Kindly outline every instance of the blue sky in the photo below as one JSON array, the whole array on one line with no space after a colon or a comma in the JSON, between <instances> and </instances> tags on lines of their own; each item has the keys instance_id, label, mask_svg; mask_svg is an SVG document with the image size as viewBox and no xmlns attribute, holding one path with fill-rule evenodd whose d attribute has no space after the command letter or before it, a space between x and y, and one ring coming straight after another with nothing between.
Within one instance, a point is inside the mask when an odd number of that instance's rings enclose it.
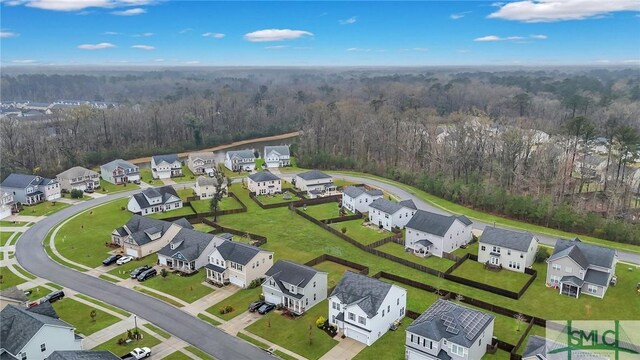
<instances>
[{"instance_id":1,"label":"blue sky","mask_svg":"<svg viewBox=\"0 0 640 360\"><path fill-rule=\"evenodd\" d=\"M365 65L506 65L625 64L639 66L640 60L640 0L528 0L503 3L476 1L372 2L224 2L200 1L109 0L1 0L1 65L91 64L106 65L261 65L342 66Z\"/></svg>"}]
</instances>

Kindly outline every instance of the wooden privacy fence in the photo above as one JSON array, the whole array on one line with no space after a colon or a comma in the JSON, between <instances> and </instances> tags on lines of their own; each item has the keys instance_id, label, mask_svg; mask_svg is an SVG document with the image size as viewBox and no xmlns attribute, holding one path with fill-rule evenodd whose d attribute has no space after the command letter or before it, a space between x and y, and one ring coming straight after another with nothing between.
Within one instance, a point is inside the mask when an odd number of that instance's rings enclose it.
<instances>
[{"instance_id":1,"label":"wooden privacy fence","mask_svg":"<svg viewBox=\"0 0 640 360\"><path fill-rule=\"evenodd\" d=\"M224 232L243 237L248 237L252 240L254 240L253 245L258 247L263 245L267 242L267 238L261 235L251 233L235 229L222 226L210 220L203 218L201 222L214 228L214 232Z\"/></svg>"},{"instance_id":2,"label":"wooden privacy fence","mask_svg":"<svg viewBox=\"0 0 640 360\"><path fill-rule=\"evenodd\" d=\"M304 265L309 266L314 266L325 261L329 261L358 270L358 274L368 275L369 269L367 266L334 256L327 254L323 254L305 263Z\"/></svg>"},{"instance_id":3,"label":"wooden privacy fence","mask_svg":"<svg viewBox=\"0 0 640 360\"><path fill-rule=\"evenodd\" d=\"M341 197L341 195L333 195L311 199L304 199L293 201L286 201L277 203L269 204L265 204L261 203L254 193L250 191L249 197L259 206L263 209L269 209L292 206L295 207L299 207L305 205L314 205L338 201Z\"/></svg>"}]
</instances>

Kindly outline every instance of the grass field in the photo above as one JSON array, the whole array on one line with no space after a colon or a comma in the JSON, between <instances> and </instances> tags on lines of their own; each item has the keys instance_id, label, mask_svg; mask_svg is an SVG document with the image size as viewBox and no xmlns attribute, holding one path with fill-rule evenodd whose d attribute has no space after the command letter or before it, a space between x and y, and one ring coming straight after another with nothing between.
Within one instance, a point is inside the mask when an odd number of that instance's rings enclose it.
<instances>
[{"instance_id":1,"label":"grass field","mask_svg":"<svg viewBox=\"0 0 640 360\"><path fill-rule=\"evenodd\" d=\"M9 232L0 232L0 246L6 246L9 239L15 233Z\"/></svg>"},{"instance_id":2,"label":"grass field","mask_svg":"<svg viewBox=\"0 0 640 360\"><path fill-rule=\"evenodd\" d=\"M0 220L0 228L5 227L17 227L30 226L34 223L16 221L12 221Z\"/></svg>"},{"instance_id":3,"label":"grass field","mask_svg":"<svg viewBox=\"0 0 640 360\"><path fill-rule=\"evenodd\" d=\"M451 274L480 282L508 290L518 292L525 284L529 280L531 276L526 274L504 269L498 272L484 269L484 264L470 260L466 260L457 268Z\"/></svg>"},{"instance_id":4,"label":"grass field","mask_svg":"<svg viewBox=\"0 0 640 360\"><path fill-rule=\"evenodd\" d=\"M183 165L182 168L182 172L184 176L180 177L176 177L171 179L177 183L191 182L195 182L195 177L191 170L189 169L187 165Z\"/></svg>"},{"instance_id":5,"label":"grass field","mask_svg":"<svg viewBox=\"0 0 640 360\"><path fill-rule=\"evenodd\" d=\"M88 336L100 330L121 321L116 317L106 313L98 309L89 306L69 298L65 298L55 302L52 304L61 319L73 325L78 333ZM90 315L92 310L96 311L95 322Z\"/></svg>"},{"instance_id":6,"label":"grass field","mask_svg":"<svg viewBox=\"0 0 640 360\"><path fill-rule=\"evenodd\" d=\"M184 305L172 299L142 287L138 286L134 286L133 289L142 293L168 303L174 306L179 308L184 306Z\"/></svg>"},{"instance_id":7,"label":"grass field","mask_svg":"<svg viewBox=\"0 0 640 360\"><path fill-rule=\"evenodd\" d=\"M99 193L108 194L126 191L132 190L139 189L139 186L133 183L128 183L125 185L116 185L101 179L100 182L100 189L95 190Z\"/></svg>"},{"instance_id":8,"label":"grass field","mask_svg":"<svg viewBox=\"0 0 640 360\"><path fill-rule=\"evenodd\" d=\"M205 353L201 350L193 346L187 346L185 349L190 352L197 356L203 360L215 360L214 358Z\"/></svg>"},{"instance_id":9,"label":"grass field","mask_svg":"<svg viewBox=\"0 0 640 360\"><path fill-rule=\"evenodd\" d=\"M237 316L238 315L247 311L249 305L253 302L259 300L259 297L262 291L262 287L257 287L253 289L241 289L234 294L206 309L206 312L227 321ZM227 306L231 306L234 310L225 314L220 314L220 309Z\"/></svg>"},{"instance_id":10,"label":"grass field","mask_svg":"<svg viewBox=\"0 0 640 360\"><path fill-rule=\"evenodd\" d=\"M191 357L179 351L176 351L163 358L163 360L191 360Z\"/></svg>"},{"instance_id":11,"label":"grass field","mask_svg":"<svg viewBox=\"0 0 640 360\"><path fill-rule=\"evenodd\" d=\"M240 209L241 205L235 198L229 197L224 197L219 203L219 211L229 210L236 209ZM211 212L210 205L210 199L205 199L201 200L193 201L192 200L191 205L197 213L206 213Z\"/></svg>"},{"instance_id":12,"label":"grass field","mask_svg":"<svg viewBox=\"0 0 640 360\"><path fill-rule=\"evenodd\" d=\"M99 306L103 307L119 314L128 318L131 314L121 309L111 305L103 302L99 300L95 299L83 294L76 294L76 297L80 298L93 303Z\"/></svg>"},{"instance_id":13,"label":"grass field","mask_svg":"<svg viewBox=\"0 0 640 360\"><path fill-rule=\"evenodd\" d=\"M128 337L126 332L120 335L118 335L109 340L104 343L97 346L92 350L106 350L110 351L118 356L122 356L127 354L135 348L140 347L148 347L150 348L157 345L162 341L148 334L142 330L139 330L143 338L140 340L130 342L128 345L118 345L118 339L122 338L125 339ZM133 323L132 328L133 330Z\"/></svg>"},{"instance_id":14,"label":"grass field","mask_svg":"<svg viewBox=\"0 0 640 360\"><path fill-rule=\"evenodd\" d=\"M214 230L214 228L210 226L203 223L199 223L195 224L192 224L194 229L198 231L207 233L213 230Z\"/></svg>"},{"instance_id":15,"label":"grass field","mask_svg":"<svg viewBox=\"0 0 640 360\"><path fill-rule=\"evenodd\" d=\"M160 274L142 283L145 286L176 297L186 302L191 303L215 291L211 288L201 284L205 280L206 272L202 270L198 273L191 276L179 276L175 273L169 273L167 277L163 278Z\"/></svg>"},{"instance_id":16,"label":"grass field","mask_svg":"<svg viewBox=\"0 0 640 360\"><path fill-rule=\"evenodd\" d=\"M331 288L335 286L346 271L358 272L358 270L336 263L329 261L324 261L312 267L316 269L328 273L328 283L327 288Z\"/></svg>"},{"instance_id":17,"label":"grass field","mask_svg":"<svg viewBox=\"0 0 640 360\"><path fill-rule=\"evenodd\" d=\"M282 194L268 195L260 195L256 196L257 200L261 203L266 205L269 204L273 204L285 202L291 202L301 200L301 198L291 192L285 190ZM285 199L285 194L288 194L289 199Z\"/></svg>"},{"instance_id":18,"label":"grass field","mask_svg":"<svg viewBox=\"0 0 640 360\"><path fill-rule=\"evenodd\" d=\"M405 360L405 354L404 347L406 334L405 331L406 327L413 321L409 318L404 318L402 321L402 325L395 331L389 331L376 341L373 345L366 347L353 358L353 360L386 359L385 360Z\"/></svg>"},{"instance_id":19,"label":"grass field","mask_svg":"<svg viewBox=\"0 0 640 360\"><path fill-rule=\"evenodd\" d=\"M82 198L73 198L71 197L71 193L61 193L61 197L67 199L81 201L89 200L93 198L89 196L83 193L83 194Z\"/></svg>"},{"instance_id":20,"label":"grass field","mask_svg":"<svg viewBox=\"0 0 640 360\"><path fill-rule=\"evenodd\" d=\"M4 289L24 283L26 280L18 276L11 271L10 271L8 267L0 267L0 277L3 279L0 283L0 290L4 290Z\"/></svg>"},{"instance_id":21,"label":"grass field","mask_svg":"<svg viewBox=\"0 0 640 360\"><path fill-rule=\"evenodd\" d=\"M176 192L183 202L186 202L188 197L191 197L195 195L195 193L193 189L189 187L187 187L180 189L176 189Z\"/></svg>"},{"instance_id":22,"label":"grass field","mask_svg":"<svg viewBox=\"0 0 640 360\"><path fill-rule=\"evenodd\" d=\"M181 216L185 216L194 214L194 212L191 207L185 206L181 207L181 208L165 212L161 212L148 215L147 216L147 217L157 219L163 219L173 217Z\"/></svg>"},{"instance_id":23,"label":"grass field","mask_svg":"<svg viewBox=\"0 0 640 360\"><path fill-rule=\"evenodd\" d=\"M363 219L357 219L328 225L335 229L342 232L343 227L347 230L345 234L355 240L363 244L367 245L390 236L394 234L393 233L383 230L374 229L367 226L363 226Z\"/></svg>"},{"instance_id":24,"label":"grass field","mask_svg":"<svg viewBox=\"0 0 640 360\"><path fill-rule=\"evenodd\" d=\"M212 325L213 326L217 326L221 324L220 322L202 313L201 313L197 315L198 318Z\"/></svg>"},{"instance_id":25,"label":"grass field","mask_svg":"<svg viewBox=\"0 0 640 360\"><path fill-rule=\"evenodd\" d=\"M268 349L271 347L270 346L260 341L242 333L238 333L237 336L237 337L242 339L260 348L264 349Z\"/></svg>"},{"instance_id":26,"label":"grass field","mask_svg":"<svg viewBox=\"0 0 640 360\"><path fill-rule=\"evenodd\" d=\"M23 206L23 210L18 214L24 216L44 216L52 214L70 206L70 204L59 202L52 202L46 201L35 205L27 206Z\"/></svg>"},{"instance_id":27,"label":"grass field","mask_svg":"<svg viewBox=\"0 0 640 360\"><path fill-rule=\"evenodd\" d=\"M286 316L282 316L279 312L273 311L266 315L256 322L245 329L246 330L309 359L318 359L336 345L338 342L332 338L323 331L317 328L315 324L316 319L321 316L326 316L328 304L326 299L310 309L302 316L296 319L292 319Z\"/></svg>"},{"instance_id":28,"label":"grass field","mask_svg":"<svg viewBox=\"0 0 640 360\"><path fill-rule=\"evenodd\" d=\"M172 336L169 333L150 323L148 323L143 326L145 327L149 330L154 332L158 335L166 339L168 339Z\"/></svg>"},{"instance_id":29,"label":"grass field","mask_svg":"<svg viewBox=\"0 0 640 360\"><path fill-rule=\"evenodd\" d=\"M140 168L140 175L141 181L151 185L155 185L156 186L165 184L161 180L157 179L153 179L152 172L151 168Z\"/></svg>"},{"instance_id":30,"label":"grass field","mask_svg":"<svg viewBox=\"0 0 640 360\"><path fill-rule=\"evenodd\" d=\"M396 243L391 242L380 246L377 249L384 252L407 260L413 262L426 266L433 269L438 270L443 272L453 265L455 262L444 258L440 258L435 256L431 256L426 258L422 258L412 254L405 251L405 249L403 245Z\"/></svg>"},{"instance_id":31,"label":"grass field","mask_svg":"<svg viewBox=\"0 0 640 360\"><path fill-rule=\"evenodd\" d=\"M36 287L29 289L30 293L27 297L28 297L29 301L34 301L39 299L43 297L52 292L52 291L48 289L41 286L36 286Z\"/></svg>"},{"instance_id":32,"label":"grass field","mask_svg":"<svg viewBox=\"0 0 640 360\"><path fill-rule=\"evenodd\" d=\"M300 210L305 212L308 215L316 219L321 220L339 217L340 216L339 211L340 207L339 203L331 202L330 203L320 204L319 205L307 206L306 209L300 208Z\"/></svg>"}]
</instances>

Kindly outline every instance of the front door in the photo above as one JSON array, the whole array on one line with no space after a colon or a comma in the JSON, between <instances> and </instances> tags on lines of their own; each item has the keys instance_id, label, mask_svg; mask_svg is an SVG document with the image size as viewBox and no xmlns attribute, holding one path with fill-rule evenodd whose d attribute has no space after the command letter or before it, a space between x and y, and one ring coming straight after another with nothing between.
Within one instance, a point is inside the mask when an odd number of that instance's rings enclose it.
<instances>
[{"instance_id":1,"label":"front door","mask_svg":"<svg viewBox=\"0 0 640 360\"><path fill-rule=\"evenodd\" d=\"M496 257L491 257L490 259L490 263L493 265L498 265L499 263L499 259Z\"/></svg>"}]
</instances>

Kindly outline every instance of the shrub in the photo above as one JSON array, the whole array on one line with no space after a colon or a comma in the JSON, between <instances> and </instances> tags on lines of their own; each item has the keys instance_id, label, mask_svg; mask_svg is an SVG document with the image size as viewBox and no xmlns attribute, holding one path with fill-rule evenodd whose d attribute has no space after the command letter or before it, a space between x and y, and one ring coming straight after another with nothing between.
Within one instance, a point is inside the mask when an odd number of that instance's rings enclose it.
<instances>
[{"instance_id":1,"label":"shrub","mask_svg":"<svg viewBox=\"0 0 640 360\"><path fill-rule=\"evenodd\" d=\"M477 235L473 234L472 233L472 238L470 242L468 243L471 244L476 243L479 239Z\"/></svg>"},{"instance_id":2,"label":"shrub","mask_svg":"<svg viewBox=\"0 0 640 360\"><path fill-rule=\"evenodd\" d=\"M326 318L322 316L319 316L316 321L316 325L318 328L322 328L324 325L326 321Z\"/></svg>"},{"instance_id":3,"label":"shrub","mask_svg":"<svg viewBox=\"0 0 640 360\"><path fill-rule=\"evenodd\" d=\"M550 256L549 252L546 248L542 247L538 247L538 249L535 255L535 262L538 263L542 263L546 261L549 257Z\"/></svg>"},{"instance_id":4,"label":"shrub","mask_svg":"<svg viewBox=\"0 0 640 360\"><path fill-rule=\"evenodd\" d=\"M123 339L122 337L117 340L117 344L123 346L125 345L125 339Z\"/></svg>"},{"instance_id":5,"label":"shrub","mask_svg":"<svg viewBox=\"0 0 640 360\"><path fill-rule=\"evenodd\" d=\"M82 190L74 189L70 191L70 194L71 198L76 199L80 199L83 197L83 193Z\"/></svg>"},{"instance_id":6,"label":"shrub","mask_svg":"<svg viewBox=\"0 0 640 360\"><path fill-rule=\"evenodd\" d=\"M226 314L231 312L235 309L232 306L228 305L220 309L220 314Z\"/></svg>"},{"instance_id":7,"label":"shrub","mask_svg":"<svg viewBox=\"0 0 640 360\"><path fill-rule=\"evenodd\" d=\"M255 279L249 284L248 289L252 289L257 287L261 285L263 283L264 279L265 278L257 278L259 279Z\"/></svg>"},{"instance_id":8,"label":"shrub","mask_svg":"<svg viewBox=\"0 0 640 360\"><path fill-rule=\"evenodd\" d=\"M167 272L166 268L162 268L160 274L162 278L166 278L168 275L168 270Z\"/></svg>"},{"instance_id":9,"label":"shrub","mask_svg":"<svg viewBox=\"0 0 640 360\"><path fill-rule=\"evenodd\" d=\"M347 231L347 227L342 227L341 230L341 231L344 235Z\"/></svg>"}]
</instances>

